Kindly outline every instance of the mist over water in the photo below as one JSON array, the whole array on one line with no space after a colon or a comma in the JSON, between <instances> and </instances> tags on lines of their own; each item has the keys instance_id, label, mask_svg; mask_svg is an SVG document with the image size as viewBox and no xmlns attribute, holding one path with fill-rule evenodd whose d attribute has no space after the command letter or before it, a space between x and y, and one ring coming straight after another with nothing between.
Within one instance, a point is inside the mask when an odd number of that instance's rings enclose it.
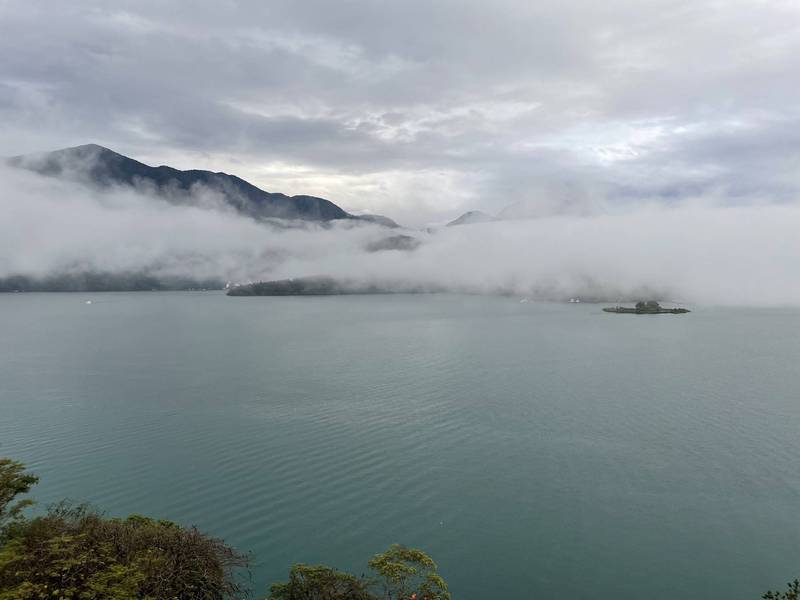
<instances>
[{"instance_id":1,"label":"mist over water","mask_svg":"<svg viewBox=\"0 0 800 600\"><path fill-rule=\"evenodd\" d=\"M800 246L800 207L793 204L724 205L701 198L672 205L644 204L609 211L598 207L588 214L556 216L403 232L423 242L416 250L369 252L370 244L396 233L373 225L336 222L329 224L258 222L226 208L213 190L199 188L180 203L169 203L150 190L125 187L98 190L75 181L45 177L17 169L0 166L0 276L25 275L36 277L79 271L136 272L237 282L321 275L362 282L378 282L388 287L429 286L476 293L509 293L548 299L573 297L623 299L650 294L665 300L711 304L800 305L800 279L796 275Z\"/></svg>"}]
</instances>

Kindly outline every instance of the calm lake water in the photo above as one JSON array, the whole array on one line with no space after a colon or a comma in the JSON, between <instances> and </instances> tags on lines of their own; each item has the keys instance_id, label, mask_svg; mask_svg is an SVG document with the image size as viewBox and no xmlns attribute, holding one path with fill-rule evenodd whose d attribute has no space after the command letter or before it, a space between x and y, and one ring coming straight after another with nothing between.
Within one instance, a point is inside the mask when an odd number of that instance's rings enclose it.
<instances>
[{"instance_id":1,"label":"calm lake water","mask_svg":"<svg viewBox=\"0 0 800 600\"><path fill-rule=\"evenodd\" d=\"M321 562L361 572L367 559L394 541L423 548L437 560L456 600L552 598L635 599L752 599L800 574L800 311L788 309L713 309L700 307L686 316L605 315L597 305L522 304L518 299L440 295L301 298L231 298L215 293L30 294L0 296L0 453L24 461L42 478L35 495L43 504L65 497L91 501L115 516L138 512L196 525L254 554L254 590L264 596L268 582L282 578L292 562Z\"/></svg>"}]
</instances>

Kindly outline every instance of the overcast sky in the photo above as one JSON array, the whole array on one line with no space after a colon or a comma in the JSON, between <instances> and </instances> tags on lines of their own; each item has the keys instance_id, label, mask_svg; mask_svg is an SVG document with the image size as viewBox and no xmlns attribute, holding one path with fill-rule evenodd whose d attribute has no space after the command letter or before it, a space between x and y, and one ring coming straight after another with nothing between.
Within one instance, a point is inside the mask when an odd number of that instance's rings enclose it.
<instances>
[{"instance_id":1,"label":"overcast sky","mask_svg":"<svg viewBox=\"0 0 800 600\"><path fill-rule=\"evenodd\" d=\"M378 212L415 225L452 218L468 209L533 215L617 210L633 203L705 199L727 204L794 203L800 193L800 1L673 0L597 1L369 1L291 0L166 2L0 0L0 155L11 155L95 142L151 164L222 170L240 175L267 190L321 195L354 212Z\"/></svg>"}]
</instances>

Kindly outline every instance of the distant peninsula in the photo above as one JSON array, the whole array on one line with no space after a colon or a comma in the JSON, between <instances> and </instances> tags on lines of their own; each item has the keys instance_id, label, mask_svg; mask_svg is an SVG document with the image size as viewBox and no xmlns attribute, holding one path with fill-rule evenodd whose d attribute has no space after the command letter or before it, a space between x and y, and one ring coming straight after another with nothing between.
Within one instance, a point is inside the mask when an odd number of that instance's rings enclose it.
<instances>
[{"instance_id":1,"label":"distant peninsula","mask_svg":"<svg viewBox=\"0 0 800 600\"><path fill-rule=\"evenodd\" d=\"M222 290L226 282L215 278L201 279L186 277L156 275L140 272L81 271L39 276L14 275L0 278L0 293L41 292L117 292L140 291L173 291Z\"/></svg>"},{"instance_id":2,"label":"distant peninsula","mask_svg":"<svg viewBox=\"0 0 800 600\"><path fill-rule=\"evenodd\" d=\"M227 296L318 296L341 295L374 294L390 294L403 293L407 294L438 293L448 291L442 286L429 286L406 283L395 283L363 282L347 279L340 279L324 276L312 276L237 285L229 288L227 292Z\"/></svg>"}]
</instances>

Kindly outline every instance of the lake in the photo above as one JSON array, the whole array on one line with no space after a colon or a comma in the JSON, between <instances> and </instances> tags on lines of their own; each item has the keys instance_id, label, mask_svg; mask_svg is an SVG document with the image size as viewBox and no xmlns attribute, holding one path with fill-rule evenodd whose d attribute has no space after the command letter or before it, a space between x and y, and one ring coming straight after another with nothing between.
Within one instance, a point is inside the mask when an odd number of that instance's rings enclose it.
<instances>
[{"instance_id":1,"label":"lake","mask_svg":"<svg viewBox=\"0 0 800 600\"><path fill-rule=\"evenodd\" d=\"M292 562L325 563L362 573L367 559L395 541L425 549L437 562L456 600L552 598L754 599L800 574L800 310L697 307L688 315L613 315L592 304L520 303L519 298L446 295L265 298L227 298L221 292L139 293L91 294L0 294L0 454L26 462L41 478L34 495L42 505L65 497L92 502L114 516L141 513L194 525L252 553L255 597L265 597L268 583L283 578Z\"/></svg>"}]
</instances>

